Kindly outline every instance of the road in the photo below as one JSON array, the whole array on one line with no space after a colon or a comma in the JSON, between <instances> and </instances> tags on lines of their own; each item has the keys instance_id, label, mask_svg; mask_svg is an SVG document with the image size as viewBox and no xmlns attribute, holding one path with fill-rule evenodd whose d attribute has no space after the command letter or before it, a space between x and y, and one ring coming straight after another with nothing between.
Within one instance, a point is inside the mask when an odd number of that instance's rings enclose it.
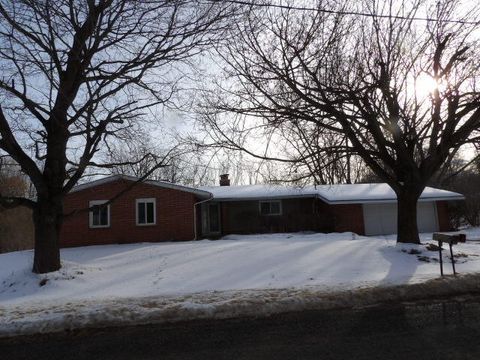
<instances>
[{"instance_id":1,"label":"road","mask_svg":"<svg viewBox=\"0 0 480 360\"><path fill-rule=\"evenodd\" d=\"M275 359L463 359L480 359L480 297L428 302L375 306L362 309L350 309L323 311L308 311L276 315L268 318L198 321L170 324L76 331L67 333L0 340L0 358L5 360L26 359L116 359Z\"/></svg>"}]
</instances>

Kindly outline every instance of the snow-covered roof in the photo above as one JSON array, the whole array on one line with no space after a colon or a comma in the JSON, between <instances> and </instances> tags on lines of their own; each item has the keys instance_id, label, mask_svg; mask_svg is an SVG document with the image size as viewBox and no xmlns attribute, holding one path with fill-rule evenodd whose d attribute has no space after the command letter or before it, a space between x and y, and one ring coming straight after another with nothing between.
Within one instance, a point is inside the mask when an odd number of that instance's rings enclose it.
<instances>
[{"instance_id":1,"label":"snow-covered roof","mask_svg":"<svg viewBox=\"0 0 480 360\"><path fill-rule=\"evenodd\" d=\"M299 187L279 185L258 185L236 186L224 186L202 187L200 189L211 193L214 200L225 201L256 200L269 199L301 198L304 197L317 197L330 204L365 203L381 203L396 202L396 195L392 188L386 183L376 183L374 184L349 184L323 185ZM426 187L418 201L457 200L463 200L464 196L458 193L430 187Z\"/></svg>"},{"instance_id":2,"label":"snow-covered roof","mask_svg":"<svg viewBox=\"0 0 480 360\"><path fill-rule=\"evenodd\" d=\"M203 199L207 199L212 197L212 194L201 189L176 184L164 181L150 180L144 180L143 183L164 188L174 189L177 190L192 193ZM100 179L76 186L69 192L75 192L83 190L104 184L119 180L125 180L134 182L139 180L139 178L131 176L118 174L120 175L113 175Z\"/></svg>"},{"instance_id":3,"label":"snow-covered roof","mask_svg":"<svg viewBox=\"0 0 480 360\"><path fill-rule=\"evenodd\" d=\"M203 199L210 199L221 201L230 201L295 198L316 197L329 204L370 203L383 203L396 202L396 195L392 188L386 183L364 184L349 184L323 185L299 187L282 185L254 185L232 186L210 186L195 188L162 181L146 180L145 184L192 193ZM458 193L430 187L426 187L418 201L463 200L464 196ZM70 191L75 192L121 179L129 181L139 181L136 177L125 175L114 175L77 186Z\"/></svg>"}]
</instances>

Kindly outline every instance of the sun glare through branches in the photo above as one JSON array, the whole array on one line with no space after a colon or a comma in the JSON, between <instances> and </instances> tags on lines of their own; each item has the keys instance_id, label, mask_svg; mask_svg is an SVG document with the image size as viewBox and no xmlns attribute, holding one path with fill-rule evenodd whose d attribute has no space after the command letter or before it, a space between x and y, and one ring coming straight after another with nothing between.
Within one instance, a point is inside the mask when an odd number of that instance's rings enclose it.
<instances>
[{"instance_id":1,"label":"sun glare through branches","mask_svg":"<svg viewBox=\"0 0 480 360\"><path fill-rule=\"evenodd\" d=\"M414 82L415 94L418 99L423 99L432 94L437 89L440 91L444 90L445 86L442 81L439 81L427 74L421 74L416 78Z\"/></svg>"}]
</instances>

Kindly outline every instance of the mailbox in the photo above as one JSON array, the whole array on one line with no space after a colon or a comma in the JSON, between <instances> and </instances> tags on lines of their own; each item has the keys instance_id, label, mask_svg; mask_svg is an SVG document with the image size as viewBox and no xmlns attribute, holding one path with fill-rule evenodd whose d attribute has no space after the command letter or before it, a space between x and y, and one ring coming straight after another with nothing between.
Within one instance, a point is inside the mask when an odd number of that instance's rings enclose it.
<instances>
[{"instance_id":1,"label":"mailbox","mask_svg":"<svg viewBox=\"0 0 480 360\"><path fill-rule=\"evenodd\" d=\"M453 235L438 233L433 233L433 240L436 240L438 242L439 252L440 271L442 276L444 275L443 270L442 246L444 242L445 243L449 244L452 266L453 270L453 274L456 275L455 262L453 254L452 245L460 243L466 243L466 235L462 233Z\"/></svg>"}]
</instances>

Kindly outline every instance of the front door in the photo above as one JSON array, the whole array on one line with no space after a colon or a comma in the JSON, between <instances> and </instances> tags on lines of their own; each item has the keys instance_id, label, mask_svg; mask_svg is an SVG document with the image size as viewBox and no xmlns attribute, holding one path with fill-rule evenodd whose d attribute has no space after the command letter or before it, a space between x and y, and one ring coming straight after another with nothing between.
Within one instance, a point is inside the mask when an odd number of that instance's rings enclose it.
<instances>
[{"instance_id":1,"label":"front door","mask_svg":"<svg viewBox=\"0 0 480 360\"><path fill-rule=\"evenodd\" d=\"M207 236L216 235L220 235L221 231L220 216L220 207L219 203L213 203L208 203L202 204L202 235Z\"/></svg>"}]
</instances>

